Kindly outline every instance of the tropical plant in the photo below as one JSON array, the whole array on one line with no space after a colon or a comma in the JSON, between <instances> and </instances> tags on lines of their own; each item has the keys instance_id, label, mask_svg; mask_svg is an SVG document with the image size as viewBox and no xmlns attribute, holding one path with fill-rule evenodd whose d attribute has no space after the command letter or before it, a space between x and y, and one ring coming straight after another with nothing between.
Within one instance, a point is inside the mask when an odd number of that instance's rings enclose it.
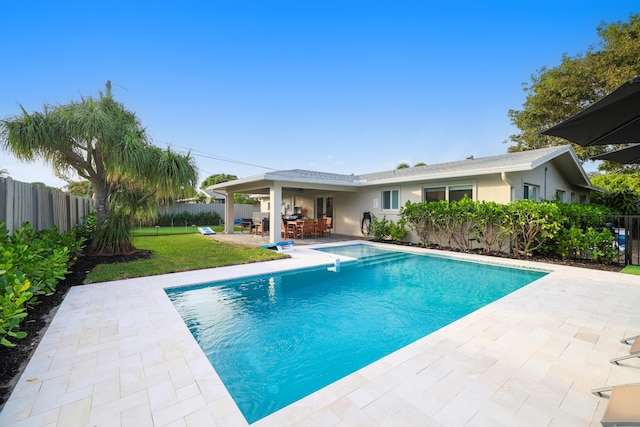
<instances>
[{"instance_id":1,"label":"tropical plant","mask_svg":"<svg viewBox=\"0 0 640 427\"><path fill-rule=\"evenodd\" d=\"M22 115L0 121L0 138L4 148L23 161L43 160L51 165L58 176L68 180L71 171L90 182L96 207L98 229L102 228L112 210L124 210L124 215L132 220L140 208L154 198L161 204L174 199L184 192L184 188L193 188L197 179L195 164L189 155L179 155L169 149L163 150L150 144L136 115L114 100L111 93L111 84L107 81L106 94L100 93L98 100L88 96L80 101L58 106L45 106L44 111L29 113L22 107ZM119 213L117 218L107 222L105 226L116 226L118 230L102 232L100 240L106 237L121 237L123 241L106 244L102 248L112 248L126 252L133 249L130 238L120 233L123 229L117 225L123 216Z\"/></svg>"},{"instance_id":2,"label":"tropical plant","mask_svg":"<svg viewBox=\"0 0 640 427\"><path fill-rule=\"evenodd\" d=\"M542 202L544 203L537 203L531 200L516 200L508 205L506 213L506 228L511 234L513 251L516 256L524 255L528 256L544 244L546 239L553 239L560 230L561 225L567 220L561 216L560 210L556 203Z\"/></svg>"}]
</instances>

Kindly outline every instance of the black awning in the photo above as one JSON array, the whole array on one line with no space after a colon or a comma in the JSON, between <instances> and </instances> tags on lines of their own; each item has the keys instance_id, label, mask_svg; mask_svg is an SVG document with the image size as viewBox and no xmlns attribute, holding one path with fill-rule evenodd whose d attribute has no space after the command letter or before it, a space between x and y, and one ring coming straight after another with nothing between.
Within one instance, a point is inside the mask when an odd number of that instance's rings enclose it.
<instances>
[{"instance_id":1,"label":"black awning","mask_svg":"<svg viewBox=\"0 0 640 427\"><path fill-rule=\"evenodd\" d=\"M572 117L546 130L540 132L541 134L560 137L585 147L589 146L640 142L640 77L636 77L621 86L599 101Z\"/></svg>"},{"instance_id":2,"label":"black awning","mask_svg":"<svg viewBox=\"0 0 640 427\"><path fill-rule=\"evenodd\" d=\"M599 155L592 158L594 160L607 160L612 161L623 164L640 164L640 144L634 145Z\"/></svg>"}]
</instances>

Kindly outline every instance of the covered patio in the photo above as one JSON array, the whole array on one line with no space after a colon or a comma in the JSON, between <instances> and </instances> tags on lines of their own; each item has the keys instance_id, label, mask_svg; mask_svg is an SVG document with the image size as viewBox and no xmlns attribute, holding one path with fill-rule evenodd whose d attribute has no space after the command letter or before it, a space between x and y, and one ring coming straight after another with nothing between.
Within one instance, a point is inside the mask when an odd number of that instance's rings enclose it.
<instances>
[{"instance_id":1,"label":"covered patio","mask_svg":"<svg viewBox=\"0 0 640 427\"><path fill-rule=\"evenodd\" d=\"M310 218L331 218L335 225L336 219L340 220L339 209L336 213L332 206L317 201L326 195L331 197L338 193L355 193L359 187L357 178L352 176L301 170L272 172L214 185L208 188L209 190L222 191L226 192L225 225L224 235L235 235L233 227L235 218L234 207L234 194L239 193L262 195L269 199L267 212L269 220L268 231L264 231L268 243L274 243L281 240L281 222L283 215L294 214L294 207L300 207L303 199ZM309 244L315 239L297 239L301 242L307 240ZM322 242L329 241L323 238Z\"/></svg>"}]
</instances>

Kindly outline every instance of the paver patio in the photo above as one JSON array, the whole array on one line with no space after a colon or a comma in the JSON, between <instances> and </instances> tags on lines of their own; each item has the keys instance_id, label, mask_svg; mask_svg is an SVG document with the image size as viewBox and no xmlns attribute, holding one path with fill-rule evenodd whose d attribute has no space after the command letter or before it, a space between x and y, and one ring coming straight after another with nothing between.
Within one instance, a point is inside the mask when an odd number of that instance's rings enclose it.
<instances>
[{"instance_id":1,"label":"paver patio","mask_svg":"<svg viewBox=\"0 0 640 427\"><path fill-rule=\"evenodd\" d=\"M494 260L500 264L532 266L554 271L537 281L465 317L259 421L255 426L311 425L324 426L344 425L473 426L485 425L598 426L608 399L592 396L590 389L611 384L640 382L640 359L631 359L616 367L608 359L628 352L629 347L618 342L623 336L640 333L640 279L636 276L576 268L508 260ZM247 423L164 292L163 288L330 263L329 255L298 246L290 259L72 287L0 415L0 425L27 426L241 426ZM452 254L456 257L494 261L483 257Z\"/></svg>"}]
</instances>

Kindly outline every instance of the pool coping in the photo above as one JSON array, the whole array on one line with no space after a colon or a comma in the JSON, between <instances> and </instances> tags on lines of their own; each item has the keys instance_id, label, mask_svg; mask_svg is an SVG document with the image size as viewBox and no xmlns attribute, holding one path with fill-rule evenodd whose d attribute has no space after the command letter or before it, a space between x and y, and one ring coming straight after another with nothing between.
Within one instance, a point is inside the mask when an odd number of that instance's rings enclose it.
<instances>
[{"instance_id":1,"label":"pool coping","mask_svg":"<svg viewBox=\"0 0 640 427\"><path fill-rule=\"evenodd\" d=\"M306 425L382 425L400 422L406 425L578 425L598 425L607 400L590 395L591 387L640 381L640 362L631 361L625 366L610 365L608 359L629 351L618 339L640 329L640 280L629 275L518 260L503 259L401 246L396 249L499 265L550 271L546 276L256 422L254 426ZM289 259L73 287L64 300L0 415L0 425L248 425L165 293L165 288L330 264L334 258L311 248L345 244L334 243L295 248Z\"/></svg>"}]
</instances>

